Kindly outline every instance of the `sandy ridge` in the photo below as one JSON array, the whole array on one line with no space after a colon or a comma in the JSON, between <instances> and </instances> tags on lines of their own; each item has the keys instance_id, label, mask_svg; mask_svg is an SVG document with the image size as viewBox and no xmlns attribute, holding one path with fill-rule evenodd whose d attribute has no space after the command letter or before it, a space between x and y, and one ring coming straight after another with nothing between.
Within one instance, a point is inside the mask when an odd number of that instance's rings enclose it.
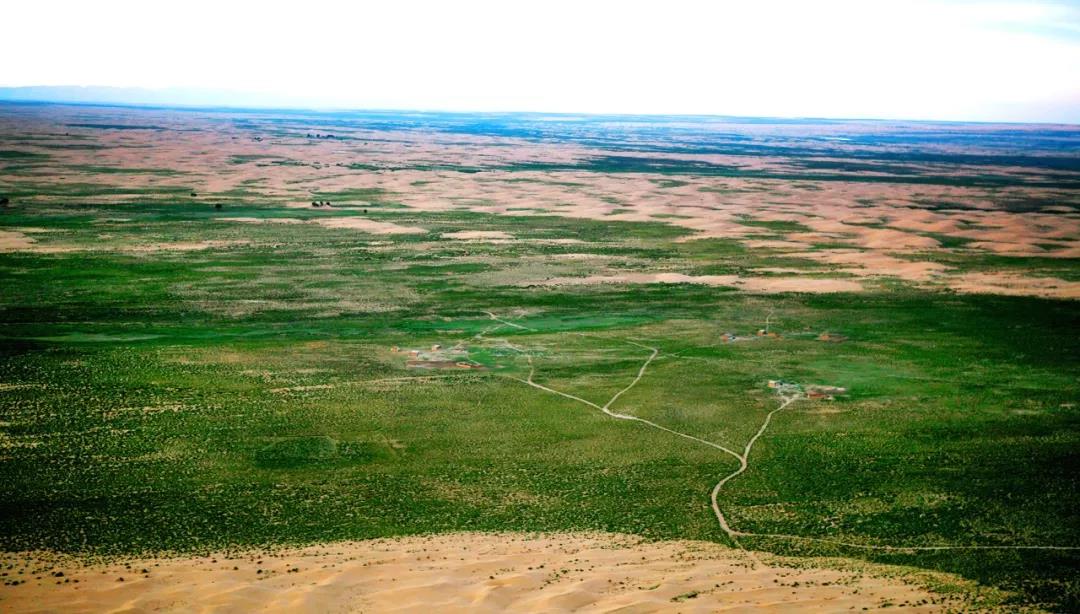
<instances>
[{"instance_id":1,"label":"sandy ridge","mask_svg":"<svg viewBox=\"0 0 1080 614\"><path fill-rule=\"evenodd\" d=\"M264 552L239 552L196 557L142 558L100 563L44 553L7 553L0 555L0 563L27 570L25 585L0 587L0 609L13 612L362 612L470 612L653 611L706 612L720 611L827 612L907 606L904 611L939 612L963 603L956 598L931 592L903 579L912 571L848 562L829 561L816 565L768 556L768 566L754 566L743 552L707 542L681 541L647 542L639 538L615 534L458 534L337 543ZM963 581L940 574L922 574L938 584L965 585ZM850 568L846 570L824 568L821 564Z\"/></svg>"}]
</instances>

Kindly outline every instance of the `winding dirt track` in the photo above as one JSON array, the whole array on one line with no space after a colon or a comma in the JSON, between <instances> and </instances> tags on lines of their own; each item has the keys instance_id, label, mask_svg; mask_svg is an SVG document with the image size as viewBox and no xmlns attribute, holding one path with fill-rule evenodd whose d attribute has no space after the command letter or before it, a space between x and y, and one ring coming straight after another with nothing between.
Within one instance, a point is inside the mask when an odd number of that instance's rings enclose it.
<instances>
[{"instance_id":1,"label":"winding dirt track","mask_svg":"<svg viewBox=\"0 0 1080 614\"><path fill-rule=\"evenodd\" d=\"M635 379L627 386L616 393L605 405L601 406L582 398L544 386L533 381L535 370L532 365L532 358L527 356L530 367L530 373L528 379L523 380L512 376L510 378L541 390L580 402L596 409L613 418L643 423L653 428L712 447L739 458L739 454L725 446L668 428L648 420L635 416L614 412L610 410L611 405L623 394L635 386L643 376L649 364L658 355L659 350L650 347L652 353L640 369Z\"/></svg>"},{"instance_id":2,"label":"winding dirt track","mask_svg":"<svg viewBox=\"0 0 1080 614\"><path fill-rule=\"evenodd\" d=\"M723 486L749 468L749 455L754 445L766 431L771 423L773 416L801 397L800 395L782 396L782 403L767 414L759 429L747 442L741 454L725 446L665 427L654 422L635 416L611 411L611 406L623 395L639 383L651 363L659 354L659 349L628 340L624 342L651 351L650 355L641 366L632 382L617 392L602 406L577 396L534 382L535 368L531 355L526 354L530 370L528 379L506 376L543 391L576 401L598 410L612 418L638 422L659 430L714 448L732 456L739 461L739 468L721 479L713 488L710 495L711 506L721 528L738 547L742 548L739 537L746 537L810 542L865 550L905 552L960 550L1038 550L1071 551L1080 550L1080 546L1028 545L951 545L929 546L896 546L863 544L825 538L817 538L786 534L745 532L732 528L718 505L718 496ZM531 332L538 332L534 329L501 319L491 312L484 312L492 319L504 325Z\"/></svg>"},{"instance_id":3,"label":"winding dirt track","mask_svg":"<svg viewBox=\"0 0 1080 614\"><path fill-rule=\"evenodd\" d=\"M735 454L741 464L739 468L719 481L712 490L710 496L711 506L717 518L721 528L735 544L741 546L738 537L752 535L747 533L739 532L730 527L718 504L718 495L722 487L729 481L744 472L748 467L748 457L754 444L767 429L771 421L773 415L782 410L796 400L799 396L781 397L784 399L780 406L768 413L764 421L759 429L746 445L741 455Z\"/></svg>"}]
</instances>

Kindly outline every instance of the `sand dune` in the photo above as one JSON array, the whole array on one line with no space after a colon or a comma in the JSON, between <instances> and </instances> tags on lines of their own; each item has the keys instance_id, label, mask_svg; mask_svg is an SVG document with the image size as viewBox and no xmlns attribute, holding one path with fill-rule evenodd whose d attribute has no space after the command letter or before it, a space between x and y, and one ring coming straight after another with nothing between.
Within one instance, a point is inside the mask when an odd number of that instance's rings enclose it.
<instances>
[{"instance_id":1,"label":"sand dune","mask_svg":"<svg viewBox=\"0 0 1080 614\"><path fill-rule=\"evenodd\" d=\"M415 212L468 211L492 215L547 216L615 222L662 223L689 231L676 242L716 239L735 241L767 255L794 257L843 266L838 271L860 277L891 278L925 288L1071 298L1076 289L1064 289L1055 281L988 283L961 277L966 259L979 262L992 255L1065 259L1080 258L1080 221L1074 193L1022 184L992 187L865 181L827 181L639 173L600 173L583 170L507 170L517 165L538 162L559 166L611 155L612 151L572 143L468 134L339 127L334 133L344 139L312 140L298 130L253 141L251 129L224 122L218 113L178 116L154 113L154 123L177 129L142 132L136 140L129 130L74 129L85 119L86 109L12 109L0 119L0 128L14 134L38 132L57 136L70 147L22 146L29 153L49 156L34 168L48 175L53 189L83 190L89 176L110 189L93 197L93 202L127 202L144 191L163 203L191 188L208 204L219 196L308 209L315 194L335 193L336 211L363 211L372 202L388 199ZM791 173L789 158L738 155L619 152L622 157L676 159ZM307 223L380 235L423 234L426 229L358 216L320 218ZM65 253L85 248L27 236L28 230L0 231L0 252ZM569 237L547 239L501 236L495 229L447 232L442 238L476 242L567 241ZM1022 176L1024 169L993 165L983 169L954 167L962 175L988 171ZM89 165L115 170L170 169L168 174L127 172L93 173L70 171ZM299 224L299 218L231 217L229 222ZM44 204L67 201L70 197L43 193L20 197L19 202ZM1035 262L1028 268L1009 267L1008 275L1039 276ZM795 228L770 230L762 222L794 222ZM832 284L857 292L854 279ZM810 281L807 291L821 291L829 285ZM943 252L956 267L936 264ZM77 147L88 138L101 148ZM860 289L873 291L881 284L865 283ZM456 172L478 166L483 172Z\"/></svg>"},{"instance_id":2,"label":"sand dune","mask_svg":"<svg viewBox=\"0 0 1080 614\"><path fill-rule=\"evenodd\" d=\"M536 612L567 611L719 611L829 612L906 606L903 611L934 612L959 605L955 598L937 595L899 579L897 569L858 564L843 571L799 564L763 555L762 564L756 566L747 554L711 543L683 541L647 543L633 537L607 534L454 534L441 536L355 542L216 557L147 559L87 565L63 556L4 554L2 563L21 568L29 561L25 584L0 587L0 609L12 612L135 612L158 611L211 612L322 612L497 611Z\"/></svg>"},{"instance_id":3,"label":"sand dune","mask_svg":"<svg viewBox=\"0 0 1080 614\"><path fill-rule=\"evenodd\" d=\"M0 230L0 252L30 250L34 248L35 240L27 236L21 232Z\"/></svg>"},{"instance_id":4,"label":"sand dune","mask_svg":"<svg viewBox=\"0 0 1080 614\"><path fill-rule=\"evenodd\" d=\"M961 275L952 286L957 292L1021 296L1038 296L1063 299L1080 299L1080 283L1055 278L1020 275L1003 272L974 272Z\"/></svg>"}]
</instances>

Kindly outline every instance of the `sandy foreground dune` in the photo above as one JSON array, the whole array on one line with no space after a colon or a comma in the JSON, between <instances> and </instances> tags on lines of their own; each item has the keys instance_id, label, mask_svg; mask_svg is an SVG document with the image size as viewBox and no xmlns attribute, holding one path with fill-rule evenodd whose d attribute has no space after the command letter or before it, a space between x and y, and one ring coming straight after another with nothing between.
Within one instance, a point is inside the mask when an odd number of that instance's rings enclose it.
<instances>
[{"instance_id":1,"label":"sandy foreground dune","mask_svg":"<svg viewBox=\"0 0 1080 614\"><path fill-rule=\"evenodd\" d=\"M936 612L960 605L957 600L900 580L897 569L853 563L844 571L800 564L765 555L757 565L743 552L705 542L675 541L648 543L634 537L606 534L456 534L343 543L262 553L237 553L213 557L144 559L89 565L64 556L2 554L4 569L13 564L24 584L0 587L0 610L11 612L135 612L158 611L211 612L260 612L557 611L693 612L736 611L817 612L877 610L903 605L904 611Z\"/></svg>"}]
</instances>

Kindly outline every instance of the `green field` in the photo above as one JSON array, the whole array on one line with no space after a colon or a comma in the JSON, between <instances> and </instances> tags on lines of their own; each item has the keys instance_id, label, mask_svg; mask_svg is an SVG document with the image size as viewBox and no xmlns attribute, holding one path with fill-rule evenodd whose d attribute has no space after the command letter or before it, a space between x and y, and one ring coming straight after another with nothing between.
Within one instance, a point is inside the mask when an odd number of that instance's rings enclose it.
<instances>
[{"instance_id":1,"label":"green field","mask_svg":"<svg viewBox=\"0 0 1080 614\"><path fill-rule=\"evenodd\" d=\"M710 488L739 465L731 456L638 423L615 420L587 405L525 385L531 359L536 382L601 405L633 380L653 346L660 352L639 381L612 408L739 450L780 400L765 386L769 379L847 387L850 393L832 402L800 399L778 414L751 454L749 470L723 489L719 503L739 531L828 538L872 546L1080 545L1076 468L1080 463L1080 416L1076 409L1080 365L1079 310L1075 302L930 292L892 283L863 294L761 296L701 285L520 286L514 281L589 273L589 260L564 254L589 254L616 268L668 265L701 275L794 263L790 259L721 239L676 243L686 232L668 225L415 211L376 201L367 217L427 228L427 235L376 235L309 224L240 224L214 218L354 216L356 211L296 210L261 204L231 204L222 211L202 203L157 201L13 207L3 214L0 229L34 227L39 245L81 246L82 252L0 254L0 473L6 493L0 505L0 548L116 553L191 551L464 530L599 530L730 543L709 507ZM785 554L850 557L955 572L1013 593L1012 602L1069 610L1080 607L1080 552L1029 550L878 551L762 537L745 537L743 546ZM483 370L407 370L404 350L460 344ZM468 243L438 238L441 233L477 229L512 233L516 243ZM154 249L160 243L219 241L199 250ZM754 337L768 315L779 338ZM848 337L843 344L816 340L824 330ZM788 225L762 224L762 233L798 230ZM370 192L329 198L382 198ZM744 337L730 344L720 338L727 331Z\"/></svg>"}]
</instances>

